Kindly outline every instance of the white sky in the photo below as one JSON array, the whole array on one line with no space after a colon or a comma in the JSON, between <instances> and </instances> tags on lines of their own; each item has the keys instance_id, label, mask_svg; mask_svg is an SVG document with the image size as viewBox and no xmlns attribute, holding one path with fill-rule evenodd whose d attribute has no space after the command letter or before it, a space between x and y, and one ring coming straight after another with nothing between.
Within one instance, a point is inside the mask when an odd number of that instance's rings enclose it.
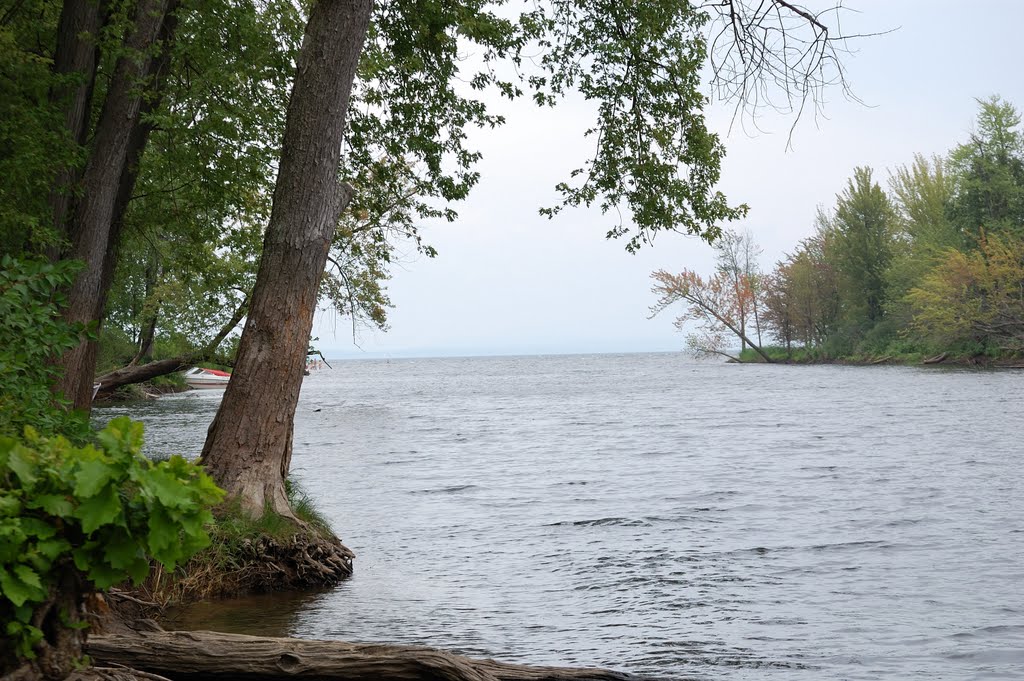
<instances>
[{"instance_id":1,"label":"white sky","mask_svg":"<svg viewBox=\"0 0 1024 681\"><path fill-rule=\"evenodd\" d=\"M648 274L657 269L712 271L714 251L700 240L673 234L660 235L652 247L630 256L622 242L603 239L612 221L595 210L567 209L552 221L538 215L537 208L555 203L554 185L585 158L592 144L581 136L592 120L585 105L576 102L543 111L523 102L498 104L508 121L504 127L473 138L485 157L478 167L482 178L454 224L430 223L421 228L426 241L440 252L434 260L412 254L394 269L388 288L393 302L388 333L360 328L355 346L349 321L329 312L318 313L313 332L326 356L381 357L677 350L685 339L673 328L670 311L650 321L647 308L654 302ZM733 203L748 203L751 215L733 228L749 228L765 251L761 263L766 270L812 230L817 205L832 205L856 165L871 165L884 187L891 168L910 162L914 153L943 154L969 134L977 109L975 99L997 94L1024 109L1024 80L1020 73L1024 0L847 0L846 32L898 30L891 34L862 40L846 63L849 84L866 106L844 100L839 91L828 92L824 120L807 116L798 124L791 149L785 149L791 118L762 118L756 137L737 130L726 136L730 111L724 107L711 109L712 126L722 133L727 150L720 187Z\"/></svg>"}]
</instances>

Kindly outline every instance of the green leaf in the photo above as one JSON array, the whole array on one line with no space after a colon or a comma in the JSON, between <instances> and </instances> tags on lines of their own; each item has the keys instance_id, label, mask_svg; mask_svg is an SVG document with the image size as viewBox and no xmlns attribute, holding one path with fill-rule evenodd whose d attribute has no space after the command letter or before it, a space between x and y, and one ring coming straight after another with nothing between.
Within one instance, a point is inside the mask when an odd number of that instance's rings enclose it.
<instances>
[{"instance_id":1,"label":"green leaf","mask_svg":"<svg viewBox=\"0 0 1024 681\"><path fill-rule=\"evenodd\" d=\"M41 592L43 591L43 586L37 573L28 566L23 564L18 564L13 567L14 574L25 584Z\"/></svg>"},{"instance_id":2,"label":"green leaf","mask_svg":"<svg viewBox=\"0 0 1024 681\"><path fill-rule=\"evenodd\" d=\"M119 531L106 539L103 555L107 562L114 568L125 569L141 556L141 551L138 544L127 532Z\"/></svg>"},{"instance_id":3,"label":"green leaf","mask_svg":"<svg viewBox=\"0 0 1024 681\"><path fill-rule=\"evenodd\" d=\"M5 493L0 494L0 516L14 516L18 514L22 507L21 500L11 494L5 492Z\"/></svg>"},{"instance_id":4,"label":"green leaf","mask_svg":"<svg viewBox=\"0 0 1024 681\"><path fill-rule=\"evenodd\" d=\"M51 524L41 519L29 517L21 517L20 522L21 528L27 536L42 539L48 539L54 536L57 532L56 528Z\"/></svg>"},{"instance_id":5,"label":"green leaf","mask_svg":"<svg viewBox=\"0 0 1024 681\"><path fill-rule=\"evenodd\" d=\"M148 521L149 532L147 538L149 549L155 555L178 542L180 530L180 526L172 520L163 508L157 507L152 509Z\"/></svg>"},{"instance_id":6,"label":"green leaf","mask_svg":"<svg viewBox=\"0 0 1024 681\"><path fill-rule=\"evenodd\" d=\"M81 498L88 498L98 494L103 487L107 485L113 474L112 465L102 460L82 461L75 476L75 486L74 491L75 495Z\"/></svg>"},{"instance_id":7,"label":"green leaf","mask_svg":"<svg viewBox=\"0 0 1024 681\"><path fill-rule=\"evenodd\" d=\"M64 553L70 550L72 545L66 539L60 538L54 538L36 543L36 550L52 562Z\"/></svg>"},{"instance_id":8,"label":"green leaf","mask_svg":"<svg viewBox=\"0 0 1024 681\"><path fill-rule=\"evenodd\" d=\"M104 491L84 501L76 510L74 516L82 520L82 529L86 534L90 534L100 527L113 522L121 514L122 506L116 490L108 485Z\"/></svg>"},{"instance_id":9,"label":"green leaf","mask_svg":"<svg viewBox=\"0 0 1024 681\"><path fill-rule=\"evenodd\" d=\"M188 490L178 478L168 471L166 466L162 464L154 468L142 483L147 490L154 495L160 503L168 507L187 507L192 505Z\"/></svg>"},{"instance_id":10,"label":"green leaf","mask_svg":"<svg viewBox=\"0 0 1024 681\"><path fill-rule=\"evenodd\" d=\"M9 454L7 465L18 477L24 486L31 487L36 482L37 478L35 471L35 463L30 457L32 452L23 447L15 447Z\"/></svg>"},{"instance_id":11,"label":"green leaf","mask_svg":"<svg viewBox=\"0 0 1024 681\"><path fill-rule=\"evenodd\" d=\"M53 516L64 518L72 515L74 508L70 500L65 496L54 494L44 494L33 497L26 505L30 508L38 508Z\"/></svg>"},{"instance_id":12,"label":"green leaf","mask_svg":"<svg viewBox=\"0 0 1024 681\"><path fill-rule=\"evenodd\" d=\"M72 555L75 566L81 572L86 573L90 570L90 566L96 555L96 551L99 545L97 541L91 540L80 546L72 550Z\"/></svg>"},{"instance_id":13,"label":"green leaf","mask_svg":"<svg viewBox=\"0 0 1024 681\"><path fill-rule=\"evenodd\" d=\"M130 564L126 568L130 578L134 583L138 583L144 580L148 575L150 567L150 561L143 557L138 557Z\"/></svg>"},{"instance_id":14,"label":"green leaf","mask_svg":"<svg viewBox=\"0 0 1024 681\"><path fill-rule=\"evenodd\" d=\"M87 575L88 577L98 589L106 589L120 582L125 580L128 575L126 571L122 570L116 569L102 562L95 562L89 568Z\"/></svg>"},{"instance_id":15,"label":"green leaf","mask_svg":"<svg viewBox=\"0 0 1024 681\"><path fill-rule=\"evenodd\" d=\"M0 567L0 586L5 597L13 603L17 608L31 600L37 600L45 596L37 576L32 573L35 584L24 582L17 574ZM15 570L20 567L30 570L27 566L17 565Z\"/></svg>"}]
</instances>

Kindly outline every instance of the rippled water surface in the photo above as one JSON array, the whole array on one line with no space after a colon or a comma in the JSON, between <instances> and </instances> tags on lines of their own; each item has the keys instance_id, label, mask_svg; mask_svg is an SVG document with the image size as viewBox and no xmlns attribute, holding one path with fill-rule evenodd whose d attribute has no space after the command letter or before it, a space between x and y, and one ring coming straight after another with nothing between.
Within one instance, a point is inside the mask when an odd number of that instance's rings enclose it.
<instances>
[{"instance_id":1,"label":"rippled water surface","mask_svg":"<svg viewBox=\"0 0 1024 681\"><path fill-rule=\"evenodd\" d=\"M328 593L257 598L202 607L190 613L190 625L266 634L426 644L532 663L596 665L669 678L722 679L1024 679L1024 484L1024 371L971 371L885 367L797 367L695 363L678 354L339 361L305 380L296 421L293 471L357 555L355 577ZM145 421L151 449L197 455L220 394L192 393L100 412L103 417L125 412Z\"/></svg>"}]
</instances>

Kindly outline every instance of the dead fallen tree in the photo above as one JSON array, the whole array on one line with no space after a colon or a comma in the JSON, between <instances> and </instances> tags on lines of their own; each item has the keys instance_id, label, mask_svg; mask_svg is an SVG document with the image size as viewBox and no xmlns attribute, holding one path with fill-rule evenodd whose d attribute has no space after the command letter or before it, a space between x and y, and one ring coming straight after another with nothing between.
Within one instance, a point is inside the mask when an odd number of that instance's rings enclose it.
<instances>
[{"instance_id":1,"label":"dead fallen tree","mask_svg":"<svg viewBox=\"0 0 1024 681\"><path fill-rule=\"evenodd\" d=\"M96 665L131 668L177 681L221 681L235 678L241 681L265 681L277 679L376 681L382 679L405 681L621 681L638 678L626 674L600 669L538 667L475 659L427 647L371 644L261 637L203 631L158 631L132 634L89 636L84 649Z\"/></svg>"}]
</instances>

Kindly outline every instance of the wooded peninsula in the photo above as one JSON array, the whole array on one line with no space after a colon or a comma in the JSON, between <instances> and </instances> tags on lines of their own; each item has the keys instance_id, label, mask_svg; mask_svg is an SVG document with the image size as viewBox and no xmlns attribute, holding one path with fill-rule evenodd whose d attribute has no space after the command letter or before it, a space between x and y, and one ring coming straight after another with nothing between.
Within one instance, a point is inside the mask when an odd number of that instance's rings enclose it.
<instances>
[{"instance_id":1,"label":"wooded peninsula","mask_svg":"<svg viewBox=\"0 0 1024 681\"><path fill-rule=\"evenodd\" d=\"M717 355L743 361L960 363L983 364L1018 364L1024 349L1024 140L1020 113L1013 104L995 96L981 102L972 134L944 155L918 156L890 173L886 192L870 167L858 167L831 207L819 207L813 234L799 243L770 273L761 272L757 259L761 252L752 233L725 232L716 243L717 270L708 277L688 269L676 274L661 269L652 275L658 300L652 315L681 302L686 306L676 325L689 331L687 346L698 356Z\"/></svg>"}]
</instances>

